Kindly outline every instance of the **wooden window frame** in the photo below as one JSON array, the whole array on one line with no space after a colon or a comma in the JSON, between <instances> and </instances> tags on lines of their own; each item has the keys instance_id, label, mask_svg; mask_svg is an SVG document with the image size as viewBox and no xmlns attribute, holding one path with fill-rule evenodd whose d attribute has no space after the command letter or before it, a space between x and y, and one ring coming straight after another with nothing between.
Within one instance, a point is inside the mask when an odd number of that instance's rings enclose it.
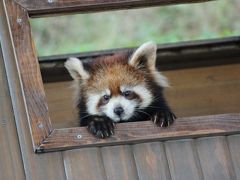
<instances>
[{"instance_id":1,"label":"wooden window frame","mask_svg":"<svg viewBox=\"0 0 240 180\"><path fill-rule=\"evenodd\" d=\"M232 134L240 132L240 114L231 114L204 116L199 117L179 118L171 127L164 129L154 126L151 121L139 122L133 122L117 124L115 134L111 138L101 139L97 139L87 132L86 127L81 127L54 129L51 123L48 110L39 64L34 45L31 33L30 22L29 24L30 17L37 17L52 14L62 14L80 12L92 12L119 9L126 9L151 6L184 3L202 2L208 0L100 0L96 1L82 0L74 0L76 1L66 0L57 1L51 0L45 1L23 0L3 0L5 13L8 24L8 28L11 39L13 55L11 61L4 61L8 77L9 85L13 103L21 107L23 111L19 112L15 109L15 116L22 112L26 113L26 115L30 129L34 151L37 153L81 147L92 146L117 145L117 144L142 142L147 140L152 141L162 139L173 139L187 137L196 137L214 135L221 135ZM22 127L21 122L17 122L18 128ZM12 78L12 71L14 71L16 78ZM14 83L20 84L16 90ZM15 97L16 94L20 94L19 96Z\"/></svg>"}]
</instances>

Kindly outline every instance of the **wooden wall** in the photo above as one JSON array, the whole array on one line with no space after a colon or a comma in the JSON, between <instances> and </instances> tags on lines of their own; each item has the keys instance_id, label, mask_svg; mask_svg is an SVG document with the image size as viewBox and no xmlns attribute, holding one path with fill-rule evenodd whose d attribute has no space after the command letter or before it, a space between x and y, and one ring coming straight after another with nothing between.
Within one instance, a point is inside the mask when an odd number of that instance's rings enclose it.
<instances>
[{"instance_id":1,"label":"wooden wall","mask_svg":"<svg viewBox=\"0 0 240 180\"><path fill-rule=\"evenodd\" d=\"M167 71L162 72L170 79L171 87L166 89L166 96L170 105L178 117L195 116L226 113L239 112L240 102L240 64L235 64L233 65L225 65L209 67L187 69ZM67 81L66 82L48 83L44 84L46 92L48 104L49 105L51 121L55 127L67 127L78 126L77 113L73 102L72 95L71 82Z\"/></svg>"}]
</instances>

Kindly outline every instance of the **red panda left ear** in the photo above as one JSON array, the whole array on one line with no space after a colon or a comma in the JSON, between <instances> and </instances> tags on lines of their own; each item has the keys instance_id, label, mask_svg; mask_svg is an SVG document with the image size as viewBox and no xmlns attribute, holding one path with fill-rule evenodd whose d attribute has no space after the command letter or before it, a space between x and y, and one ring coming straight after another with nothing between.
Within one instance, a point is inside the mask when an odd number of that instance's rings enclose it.
<instances>
[{"instance_id":1,"label":"red panda left ear","mask_svg":"<svg viewBox=\"0 0 240 180\"><path fill-rule=\"evenodd\" d=\"M155 70L157 68L155 67L156 61L156 57L157 45L155 43L151 42L147 42L140 46L133 54L130 58L128 64L137 68L141 68L143 67L147 68L151 70Z\"/></svg>"},{"instance_id":2,"label":"red panda left ear","mask_svg":"<svg viewBox=\"0 0 240 180\"><path fill-rule=\"evenodd\" d=\"M67 69L69 72L71 76L74 80L84 80L89 78L90 76L90 74L85 70L83 65L81 61L77 58L72 57L70 58L66 61L64 65Z\"/></svg>"}]
</instances>

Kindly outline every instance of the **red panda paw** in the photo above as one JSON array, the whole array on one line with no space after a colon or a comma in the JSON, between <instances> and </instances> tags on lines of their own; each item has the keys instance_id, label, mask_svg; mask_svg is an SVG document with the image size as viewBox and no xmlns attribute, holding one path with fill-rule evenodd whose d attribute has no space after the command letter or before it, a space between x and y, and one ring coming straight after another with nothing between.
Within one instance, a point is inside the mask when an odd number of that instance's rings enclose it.
<instances>
[{"instance_id":1,"label":"red panda paw","mask_svg":"<svg viewBox=\"0 0 240 180\"><path fill-rule=\"evenodd\" d=\"M114 134L114 123L110 120L103 118L105 117L100 117L94 118L94 117L89 121L88 126L88 128L89 132L98 138L105 138L109 137ZM100 118L102 119L99 119Z\"/></svg>"},{"instance_id":2,"label":"red panda paw","mask_svg":"<svg viewBox=\"0 0 240 180\"><path fill-rule=\"evenodd\" d=\"M158 126L162 127L166 127L172 124L176 118L175 114L170 111L161 111L159 112L152 117L151 119L154 123L155 124Z\"/></svg>"}]
</instances>

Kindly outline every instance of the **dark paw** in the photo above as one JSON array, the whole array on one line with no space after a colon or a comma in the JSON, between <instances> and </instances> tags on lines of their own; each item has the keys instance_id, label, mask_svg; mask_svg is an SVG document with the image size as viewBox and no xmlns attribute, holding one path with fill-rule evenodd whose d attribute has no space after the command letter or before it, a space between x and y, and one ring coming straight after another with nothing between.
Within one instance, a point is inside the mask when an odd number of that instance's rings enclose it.
<instances>
[{"instance_id":1,"label":"dark paw","mask_svg":"<svg viewBox=\"0 0 240 180\"><path fill-rule=\"evenodd\" d=\"M176 118L176 116L170 111L161 111L159 112L150 119L155 123L153 124L155 124L161 127L166 127L172 124Z\"/></svg>"},{"instance_id":2,"label":"dark paw","mask_svg":"<svg viewBox=\"0 0 240 180\"><path fill-rule=\"evenodd\" d=\"M113 122L109 119L102 117L94 117L89 121L88 125L88 129L90 132L91 133L95 136L99 138L104 138L109 137L114 134L114 122Z\"/></svg>"}]
</instances>

